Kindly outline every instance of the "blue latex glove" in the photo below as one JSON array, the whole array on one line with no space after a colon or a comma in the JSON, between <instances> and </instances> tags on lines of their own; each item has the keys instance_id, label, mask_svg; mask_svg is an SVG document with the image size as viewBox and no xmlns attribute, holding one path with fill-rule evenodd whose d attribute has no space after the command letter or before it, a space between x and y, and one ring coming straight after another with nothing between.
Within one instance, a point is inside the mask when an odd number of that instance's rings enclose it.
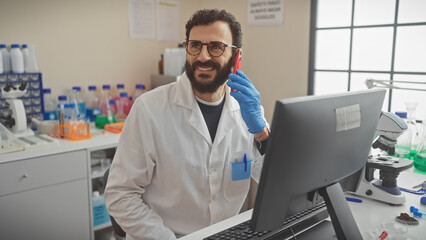
<instances>
[{"instance_id":1,"label":"blue latex glove","mask_svg":"<svg viewBox=\"0 0 426 240\"><path fill-rule=\"evenodd\" d=\"M227 86L238 91L231 91L231 96L235 98L239 104L242 116L248 128L250 133L255 134L260 132L266 127L266 123L262 116L261 110L260 97L259 93L249 79L244 75L242 71L237 70L236 74L229 74L230 81L227 82Z\"/></svg>"}]
</instances>

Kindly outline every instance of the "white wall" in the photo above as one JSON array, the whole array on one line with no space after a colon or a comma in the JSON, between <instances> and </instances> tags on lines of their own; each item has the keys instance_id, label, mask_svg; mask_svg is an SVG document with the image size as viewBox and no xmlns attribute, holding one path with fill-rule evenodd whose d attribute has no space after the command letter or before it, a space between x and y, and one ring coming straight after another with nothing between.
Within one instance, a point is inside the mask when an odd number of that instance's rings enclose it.
<instances>
[{"instance_id":1,"label":"white wall","mask_svg":"<svg viewBox=\"0 0 426 240\"><path fill-rule=\"evenodd\" d=\"M0 4L0 42L8 44L15 43L28 43L36 45L39 64L44 78L44 86L53 88L53 96L64 93L73 86L80 85L86 90L88 85L95 85L125 83L127 88L133 88L136 82L150 85L150 75L158 72L158 62L165 47L175 47L178 42L164 42L141 40L129 40L128 0L2 0ZM271 121L275 100L279 98L307 95L309 36L310 0L284 0L284 22L282 26L274 27L247 27L248 0L180 0L180 19L181 43L185 38L185 23L194 12L201 8L212 8L225 9L234 14L241 23L243 30L243 46L244 52L242 69L253 82L261 94L267 117Z\"/></svg>"},{"instance_id":2,"label":"white wall","mask_svg":"<svg viewBox=\"0 0 426 240\"><path fill-rule=\"evenodd\" d=\"M133 89L136 83L143 83L150 86L150 75L158 73L158 62L165 47L176 47L178 42L165 42L142 40L130 40L129 33L128 0L122 0L2 0L0 4L0 42L8 44L15 43L27 43L36 45L36 52L43 78L44 87L49 87L53 89L53 95L59 95L68 91L73 86L81 85L86 91L88 85L96 85L100 88L102 84L126 83L126 89ZM194 6L195 0L181 1L181 9L184 15L188 9L187 5Z\"/></svg>"}]
</instances>

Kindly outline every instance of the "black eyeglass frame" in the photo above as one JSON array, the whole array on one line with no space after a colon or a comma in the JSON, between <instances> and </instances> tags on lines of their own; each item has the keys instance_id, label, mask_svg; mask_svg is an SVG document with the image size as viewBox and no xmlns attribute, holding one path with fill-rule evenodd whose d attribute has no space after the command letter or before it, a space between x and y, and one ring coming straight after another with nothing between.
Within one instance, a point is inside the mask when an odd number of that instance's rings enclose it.
<instances>
[{"instance_id":1,"label":"black eyeglass frame","mask_svg":"<svg viewBox=\"0 0 426 240\"><path fill-rule=\"evenodd\" d=\"M226 49L226 47L230 47L233 48L238 49L238 47L234 45L228 44L218 41L213 41L206 43L204 43L198 40L189 40L183 43L185 47L187 53L192 56L198 56L201 52L204 45L206 45L208 53L213 57L218 57L222 56ZM220 44L222 47L222 52L221 54L216 56L216 55L211 54L209 47L209 44ZM190 42L194 42L202 44L201 45L201 47L198 53L196 54L189 53L188 46Z\"/></svg>"}]
</instances>

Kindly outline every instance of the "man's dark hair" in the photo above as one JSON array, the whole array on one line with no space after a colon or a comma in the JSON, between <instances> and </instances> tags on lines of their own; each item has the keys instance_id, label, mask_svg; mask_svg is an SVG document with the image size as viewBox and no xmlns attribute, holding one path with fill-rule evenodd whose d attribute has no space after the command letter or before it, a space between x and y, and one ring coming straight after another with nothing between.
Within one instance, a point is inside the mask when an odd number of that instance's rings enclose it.
<instances>
[{"instance_id":1,"label":"man's dark hair","mask_svg":"<svg viewBox=\"0 0 426 240\"><path fill-rule=\"evenodd\" d=\"M194 26L207 25L211 24L217 21L222 21L228 23L230 27L232 35L232 44L241 49L242 43L242 32L240 23L237 21L233 15L223 10L220 11L216 9L204 9L196 12L192 16L189 20L186 25L186 41L190 40L189 39L189 35L191 30Z\"/></svg>"}]
</instances>

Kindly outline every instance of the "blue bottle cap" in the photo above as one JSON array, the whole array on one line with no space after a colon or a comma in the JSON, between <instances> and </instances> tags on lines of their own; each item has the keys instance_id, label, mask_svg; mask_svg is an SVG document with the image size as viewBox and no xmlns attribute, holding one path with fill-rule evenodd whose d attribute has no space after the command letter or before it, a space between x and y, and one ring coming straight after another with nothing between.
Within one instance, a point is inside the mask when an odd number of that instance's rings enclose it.
<instances>
[{"instance_id":1,"label":"blue bottle cap","mask_svg":"<svg viewBox=\"0 0 426 240\"><path fill-rule=\"evenodd\" d=\"M420 202L422 205L426 205L426 196L423 196L420 200Z\"/></svg>"},{"instance_id":2,"label":"blue bottle cap","mask_svg":"<svg viewBox=\"0 0 426 240\"><path fill-rule=\"evenodd\" d=\"M110 99L109 102L110 105L116 104L116 103L115 99Z\"/></svg>"},{"instance_id":3,"label":"blue bottle cap","mask_svg":"<svg viewBox=\"0 0 426 240\"><path fill-rule=\"evenodd\" d=\"M0 48L6 48L6 44L0 44Z\"/></svg>"},{"instance_id":4,"label":"blue bottle cap","mask_svg":"<svg viewBox=\"0 0 426 240\"><path fill-rule=\"evenodd\" d=\"M12 43L11 48L19 48L21 46L18 44L13 44Z\"/></svg>"},{"instance_id":5,"label":"blue bottle cap","mask_svg":"<svg viewBox=\"0 0 426 240\"><path fill-rule=\"evenodd\" d=\"M49 88L45 88L44 90L43 88L43 93L46 94L50 94L51 93L51 89Z\"/></svg>"},{"instance_id":6,"label":"blue bottle cap","mask_svg":"<svg viewBox=\"0 0 426 240\"><path fill-rule=\"evenodd\" d=\"M117 89L124 89L124 84L117 84Z\"/></svg>"},{"instance_id":7,"label":"blue bottle cap","mask_svg":"<svg viewBox=\"0 0 426 240\"><path fill-rule=\"evenodd\" d=\"M105 90L109 90L110 89L110 85L108 84L106 84L101 87Z\"/></svg>"},{"instance_id":8,"label":"blue bottle cap","mask_svg":"<svg viewBox=\"0 0 426 240\"><path fill-rule=\"evenodd\" d=\"M22 47L23 48L28 48L28 45L27 44L23 44Z\"/></svg>"},{"instance_id":9,"label":"blue bottle cap","mask_svg":"<svg viewBox=\"0 0 426 240\"><path fill-rule=\"evenodd\" d=\"M121 92L120 95L120 97L128 97L128 93L126 92Z\"/></svg>"},{"instance_id":10,"label":"blue bottle cap","mask_svg":"<svg viewBox=\"0 0 426 240\"><path fill-rule=\"evenodd\" d=\"M67 100L67 96L63 95L59 95L61 96L58 96L58 100L61 101L66 101Z\"/></svg>"},{"instance_id":11,"label":"blue bottle cap","mask_svg":"<svg viewBox=\"0 0 426 240\"><path fill-rule=\"evenodd\" d=\"M401 118L407 118L407 112L395 112L395 114Z\"/></svg>"},{"instance_id":12,"label":"blue bottle cap","mask_svg":"<svg viewBox=\"0 0 426 240\"><path fill-rule=\"evenodd\" d=\"M77 91L81 91L81 87L77 86L73 86L75 87L72 87L72 89Z\"/></svg>"},{"instance_id":13,"label":"blue bottle cap","mask_svg":"<svg viewBox=\"0 0 426 240\"><path fill-rule=\"evenodd\" d=\"M88 87L89 92L90 91L96 91L96 86L92 86L94 85Z\"/></svg>"},{"instance_id":14,"label":"blue bottle cap","mask_svg":"<svg viewBox=\"0 0 426 240\"><path fill-rule=\"evenodd\" d=\"M136 84L136 89L145 89L145 88L144 84Z\"/></svg>"}]
</instances>

